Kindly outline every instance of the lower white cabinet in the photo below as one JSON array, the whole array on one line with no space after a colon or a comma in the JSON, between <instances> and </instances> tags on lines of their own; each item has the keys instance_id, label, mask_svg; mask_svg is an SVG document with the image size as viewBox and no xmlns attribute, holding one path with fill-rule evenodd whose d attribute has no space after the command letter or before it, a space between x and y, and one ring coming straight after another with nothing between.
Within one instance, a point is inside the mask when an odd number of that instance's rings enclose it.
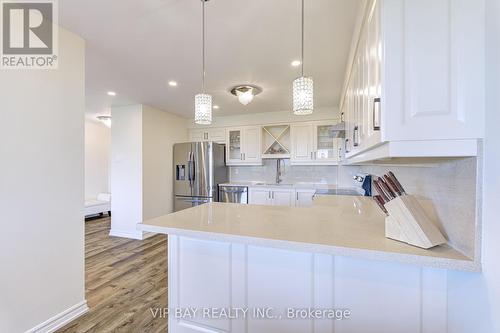
<instances>
[{"instance_id":1,"label":"lower white cabinet","mask_svg":"<svg viewBox=\"0 0 500 333\"><path fill-rule=\"evenodd\" d=\"M168 304L171 309L180 309L184 315L188 309L198 310L192 316L168 315L168 329L169 333L189 333L212 332L239 333L250 332L325 333L372 332L399 333L403 332L416 333L457 332L450 328L447 298L451 293L446 270L389 262L375 261L279 248L168 235ZM288 309L307 311L314 308L319 311L338 309L337 316L344 310L349 310L351 316L342 320L329 319L324 313L318 317L314 315L287 317ZM279 316L283 319L254 315L256 310L264 311L271 316ZM248 309L247 315L234 315L236 309ZM210 318L203 315L205 309L209 310ZM225 308L230 316L220 315ZM375 316L374 309L380 309ZM382 310L380 301L384 301Z\"/></svg>"},{"instance_id":2,"label":"lower white cabinet","mask_svg":"<svg viewBox=\"0 0 500 333\"><path fill-rule=\"evenodd\" d=\"M295 201L294 198L294 190L288 190L282 189L284 190L272 190L272 195L271 193L272 201L272 205L279 206L294 206Z\"/></svg>"},{"instance_id":3,"label":"lower white cabinet","mask_svg":"<svg viewBox=\"0 0 500 333\"><path fill-rule=\"evenodd\" d=\"M292 189L283 189L265 188L258 187L254 188L249 188L249 204L263 205L286 206L295 206L295 191Z\"/></svg>"},{"instance_id":4,"label":"lower white cabinet","mask_svg":"<svg viewBox=\"0 0 500 333\"><path fill-rule=\"evenodd\" d=\"M296 190L295 201L295 206L300 207L309 207L313 205L313 198L316 191L315 189L298 189Z\"/></svg>"},{"instance_id":5,"label":"lower white cabinet","mask_svg":"<svg viewBox=\"0 0 500 333\"><path fill-rule=\"evenodd\" d=\"M259 188L250 188L249 191L249 204L262 205L271 205L271 193L269 189Z\"/></svg>"}]
</instances>

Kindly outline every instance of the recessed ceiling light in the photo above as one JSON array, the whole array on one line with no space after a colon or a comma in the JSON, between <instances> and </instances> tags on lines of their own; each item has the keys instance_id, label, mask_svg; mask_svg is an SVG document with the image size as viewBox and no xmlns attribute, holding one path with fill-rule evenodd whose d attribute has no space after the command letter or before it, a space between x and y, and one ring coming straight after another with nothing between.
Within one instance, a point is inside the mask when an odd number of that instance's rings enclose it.
<instances>
[{"instance_id":1,"label":"recessed ceiling light","mask_svg":"<svg viewBox=\"0 0 500 333\"><path fill-rule=\"evenodd\" d=\"M299 60L295 60L291 62L291 64L293 67L297 67L301 65L301 61Z\"/></svg>"},{"instance_id":2,"label":"recessed ceiling light","mask_svg":"<svg viewBox=\"0 0 500 333\"><path fill-rule=\"evenodd\" d=\"M217 105L213 105L213 109L219 109L219 106Z\"/></svg>"},{"instance_id":3,"label":"recessed ceiling light","mask_svg":"<svg viewBox=\"0 0 500 333\"><path fill-rule=\"evenodd\" d=\"M116 96L116 92L112 91L109 91L106 93L110 96Z\"/></svg>"},{"instance_id":4,"label":"recessed ceiling light","mask_svg":"<svg viewBox=\"0 0 500 333\"><path fill-rule=\"evenodd\" d=\"M176 81L169 81L168 84L173 87L177 86L178 85Z\"/></svg>"}]
</instances>

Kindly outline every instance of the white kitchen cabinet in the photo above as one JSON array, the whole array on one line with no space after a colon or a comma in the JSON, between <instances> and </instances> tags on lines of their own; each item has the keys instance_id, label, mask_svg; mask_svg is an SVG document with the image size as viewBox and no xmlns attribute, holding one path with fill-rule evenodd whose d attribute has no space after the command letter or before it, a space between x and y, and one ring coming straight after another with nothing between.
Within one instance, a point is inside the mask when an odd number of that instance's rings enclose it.
<instances>
[{"instance_id":1,"label":"white kitchen cabinet","mask_svg":"<svg viewBox=\"0 0 500 333\"><path fill-rule=\"evenodd\" d=\"M207 128L203 129L193 129L189 130L189 140L192 142L200 142L211 141L219 143L225 143L226 138L225 129L223 128Z\"/></svg>"},{"instance_id":2,"label":"white kitchen cabinet","mask_svg":"<svg viewBox=\"0 0 500 333\"><path fill-rule=\"evenodd\" d=\"M314 122L297 124L291 125L291 139L292 143L291 162L292 165L334 165L338 164L342 143L343 139L337 139L336 134L338 132L333 121L326 122Z\"/></svg>"},{"instance_id":3,"label":"white kitchen cabinet","mask_svg":"<svg viewBox=\"0 0 500 333\"><path fill-rule=\"evenodd\" d=\"M251 127L243 127L243 159L245 163L256 163L261 164L262 161L261 156L261 130L260 126L255 126Z\"/></svg>"},{"instance_id":4,"label":"white kitchen cabinet","mask_svg":"<svg viewBox=\"0 0 500 333\"><path fill-rule=\"evenodd\" d=\"M313 198L316 191L315 189L296 189L295 204L295 206L300 207L309 207L313 205Z\"/></svg>"},{"instance_id":5,"label":"white kitchen cabinet","mask_svg":"<svg viewBox=\"0 0 500 333\"><path fill-rule=\"evenodd\" d=\"M299 250L293 247L287 248L282 244L273 249L260 240L249 241L245 244L223 240L197 238L168 234L168 287L168 303L170 308L187 309L200 309L208 305L217 318L203 316L202 309L191 317L177 318L173 315L168 316L168 332L174 333L224 332L229 333L256 332L320 333L333 332L379 332L390 333L413 332L428 333L457 332L448 328L450 305L447 299L453 296L454 289L450 289L449 274L447 270L390 262L366 260L320 253L312 246L307 250ZM255 309L263 308L272 310L271 315L283 314L283 319L289 309L334 309L343 306L351 310L356 319L340 320L328 319L318 316L299 316L289 320L267 319L250 314ZM236 309L249 309L249 313L231 318ZM229 316L223 316L221 309L230 309ZM383 310L374 315L374 308ZM325 222L325 230L330 230Z\"/></svg>"},{"instance_id":6,"label":"white kitchen cabinet","mask_svg":"<svg viewBox=\"0 0 500 333\"><path fill-rule=\"evenodd\" d=\"M226 165L261 165L262 163L260 148L261 144L261 130L260 126L246 126L248 127L228 128L226 131Z\"/></svg>"},{"instance_id":7,"label":"white kitchen cabinet","mask_svg":"<svg viewBox=\"0 0 500 333\"><path fill-rule=\"evenodd\" d=\"M293 206L295 205L294 190L284 189L276 189L272 190L272 205L277 206Z\"/></svg>"},{"instance_id":8,"label":"white kitchen cabinet","mask_svg":"<svg viewBox=\"0 0 500 333\"><path fill-rule=\"evenodd\" d=\"M250 188L249 191L249 204L262 205L272 205L271 193L270 189L264 188Z\"/></svg>"},{"instance_id":9,"label":"white kitchen cabinet","mask_svg":"<svg viewBox=\"0 0 500 333\"><path fill-rule=\"evenodd\" d=\"M309 162L313 160L313 133L312 124L308 123L303 124L295 124L291 126L291 140L292 144L291 161L292 163Z\"/></svg>"},{"instance_id":10,"label":"white kitchen cabinet","mask_svg":"<svg viewBox=\"0 0 500 333\"><path fill-rule=\"evenodd\" d=\"M200 142L205 141L205 134L206 130L202 129L190 129L189 132L189 141L194 142Z\"/></svg>"},{"instance_id":11,"label":"white kitchen cabinet","mask_svg":"<svg viewBox=\"0 0 500 333\"><path fill-rule=\"evenodd\" d=\"M468 0L454 1L444 0L370 0L368 5L354 54L341 103L341 110L346 121L346 161L358 162L395 157L438 157L475 156L477 152L477 139L484 138L484 0Z\"/></svg>"},{"instance_id":12,"label":"white kitchen cabinet","mask_svg":"<svg viewBox=\"0 0 500 333\"><path fill-rule=\"evenodd\" d=\"M294 206L295 202L294 198L295 192L293 189L268 188L256 187L251 187L249 190L249 204L263 205L286 206Z\"/></svg>"},{"instance_id":13,"label":"white kitchen cabinet","mask_svg":"<svg viewBox=\"0 0 500 333\"><path fill-rule=\"evenodd\" d=\"M339 163L340 152L343 140L344 139L338 138L338 131L333 122L315 122L313 125L313 147L314 151L313 156L315 164L331 164L335 165Z\"/></svg>"}]
</instances>

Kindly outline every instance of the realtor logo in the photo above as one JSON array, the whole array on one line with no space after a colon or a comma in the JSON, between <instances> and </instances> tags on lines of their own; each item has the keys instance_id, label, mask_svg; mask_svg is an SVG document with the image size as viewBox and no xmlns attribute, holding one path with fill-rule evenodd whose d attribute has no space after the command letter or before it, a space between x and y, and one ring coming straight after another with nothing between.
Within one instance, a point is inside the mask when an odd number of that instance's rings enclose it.
<instances>
[{"instance_id":1,"label":"realtor logo","mask_svg":"<svg viewBox=\"0 0 500 333\"><path fill-rule=\"evenodd\" d=\"M1 6L1 16L2 21L1 28L1 69L53 69L57 68L57 19L56 4L54 0L0 0Z\"/></svg>"}]
</instances>

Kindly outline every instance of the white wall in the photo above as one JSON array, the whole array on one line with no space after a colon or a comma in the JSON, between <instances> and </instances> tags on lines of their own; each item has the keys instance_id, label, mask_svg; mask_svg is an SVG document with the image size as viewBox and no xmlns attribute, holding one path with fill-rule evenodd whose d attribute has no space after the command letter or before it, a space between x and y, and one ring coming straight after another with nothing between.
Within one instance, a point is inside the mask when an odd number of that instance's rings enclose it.
<instances>
[{"instance_id":1,"label":"white wall","mask_svg":"<svg viewBox=\"0 0 500 333\"><path fill-rule=\"evenodd\" d=\"M112 108L112 112L113 122L111 132L111 168L112 218L110 235L133 238L138 239L142 239L143 233L136 230L136 224L142 221L142 105L132 105L134 106L118 107Z\"/></svg>"},{"instance_id":2,"label":"white wall","mask_svg":"<svg viewBox=\"0 0 500 333\"><path fill-rule=\"evenodd\" d=\"M483 268L483 274L450 273L448 277L449 281L449 295L448 299L449 307L449 332L458 333L483 332L487 333L500 332L500 267L499 263L500 247L500 221L498 215L498 207L500 195L500 178L498 174L500 167L500 133L498 129L500 121L500 0L486 0L487 47L486 54L487 59L486 106L486 131L484 169L483 216L483 242L482 246Z\"/></svg>"},{"instance_id":3,"label":"white wall","mask_svg":"<svg viewBox=\"0 0 500 333\"><path fill-rule=\"evenodd\" d=\"M112 224L110 235L115 236L142 239L145 235L136 229L136 225L146 219L170 213L173 206L173 188L172 179L173 175L172 148L174 143L186 141L188 137L187 125L188 120L163 111L142 105L135 105L131 106L112 108L113 124L111 130L111 160Z\"/></svg>"},{"instance_id":4,"label":"white wall","mask_svg":"<svg viewBox=\"0 0 500 333\"><path fill-rule=\"evenodd\" d=\"M173 211L173 143L184 142L188 140L187 119L156 109L147 106L143 106L143 118L142 122L143 126L142 148L143 166L143 219L145 220L167 214Z\"/></svg>"},{"instance_id":5,"label":"white wall","mask_svg":"<svg viewBox=\"0 0 500 333\"><path fill-rule=\"evenodd\" d=\"M86 120L85 123L85 199L95 199L98 193L110 191L110 184L109 169L111 132L110 129L100 122L90 120Z\"/></svg>"},{"instance_id":6,"label":"white wall","mask_svg":"<svg viewBox=\"0 0 500 333\"><path fill-rule=\"evenodd\" d=\"M84 184L84 110L85 106L84 63L85 45L83 39L63 29L59 29L59 68L55 70L5 70L0 72L0 205L2 230L0 234L0 332L18 333L26 331L76 305L80 305L79 310L85 310L84 293L84 224L83 220Z\"/></svg>"}]
</instances>

